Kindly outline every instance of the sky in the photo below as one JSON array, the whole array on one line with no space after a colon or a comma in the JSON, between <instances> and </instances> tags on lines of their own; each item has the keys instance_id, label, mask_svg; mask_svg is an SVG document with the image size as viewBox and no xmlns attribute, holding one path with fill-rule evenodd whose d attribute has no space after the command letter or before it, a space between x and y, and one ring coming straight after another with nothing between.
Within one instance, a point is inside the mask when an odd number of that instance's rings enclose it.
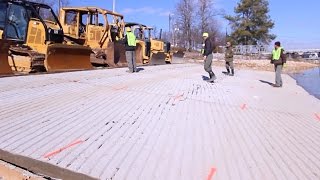
<instances>
[{"instance_id":1,"label":"sky","mask_svg":"<svg viewBox=\"0 0 320 180\"><path fill-rule=\"evenodd\" d=\"M320 0L269 0L270 6L269 5L271 19L275 22L275 26L271 33L277 35L277 40L282 42L282 45L287 49L301 49L320 48ZM169 22L169 13L174 19L175 4L180 0L116 0L115 10L125 16L125 21L130 22L137 22L151 26L155 26L164 30L168 30ZM112 4L113 0L70 0L72 6L98 6L103 8L112 10ZM222 10L227 14L233 15L235 7L240 0L214 0L215 9ZM221 17L216 17L220 25L223 32L227 29L230 29L227 22Z\"/></svg>"}]
</instances>

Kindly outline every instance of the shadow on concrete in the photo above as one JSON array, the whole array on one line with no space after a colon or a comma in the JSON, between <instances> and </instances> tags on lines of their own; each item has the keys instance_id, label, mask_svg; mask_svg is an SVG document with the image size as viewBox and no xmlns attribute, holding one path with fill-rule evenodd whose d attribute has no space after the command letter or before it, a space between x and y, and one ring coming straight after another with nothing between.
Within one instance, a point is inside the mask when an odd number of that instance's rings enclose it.
<instances>
[{"instance_id":1,"label":"shadow on concrete","mask_svg":"<svg viewBox=\"0 0 320 180\"><path fill-rule=\"evenodd\" d=\"M139 72L145 70L144 68L138 68L140 67L136 68L137 72Z\"/></svg>"},{"instance_id":2,"label":"shadow on concrete","mask_svg":"<svg viewBox=\"0 0 320 180\"><path fill-rule=\"evenodd\" d=\"M269 84L267 85L273 86L274 84L270 82L262 80L258 80L262 83Z\"/></svg>"},{"instance_id":3,"label":"shadow on concrete","mask_svg":"<svg viewBox=\"0 0 320 180\"><path fill-rule=\"evenodd\" d=\"M205 80L209 80L209 77L202 75L202 79Z\"/></svg>"}]
</instances>

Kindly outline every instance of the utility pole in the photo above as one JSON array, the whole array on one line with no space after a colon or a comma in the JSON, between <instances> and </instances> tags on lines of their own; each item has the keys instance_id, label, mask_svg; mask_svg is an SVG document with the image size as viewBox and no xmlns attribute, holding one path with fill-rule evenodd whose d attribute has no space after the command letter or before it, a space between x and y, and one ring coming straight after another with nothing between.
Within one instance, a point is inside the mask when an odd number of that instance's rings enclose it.
<instances>
[{"instance_id":1,"label":"utility pole","mask_svg":"<svg viewBox=\"0 0 320 180\"><path fill-rule=\"evenodd\" d=\"M172 38L171 25L172 15L175 15L170 13L169 14L169 39L172 43Z\"/></svg>"},{"instance_id":2,"label":"utility pole","mask_svg":"<svg viewBox=\"0 0 320 180\"><path fill-rule=\"evenodd\" d=\"M113 0L113 12L115 12L115 8L116 4L115 0Z\"/></svg>"},{"instance_id":3,"label":"utility pole","mask_svg":"<svg viewBox=\"0 0 320 180\"><path fill-rule=\"evenodd\" d=\"M61 0L59 0L58 3L58 15L60 16L61 2Z\"/></svg>"},{"instance_id":4,"label":"utility pole","mask_svg":"<svg viewBox=\"0 0 320 180\"><path fill-rule=\"evenodd\" d=\"M169 34L171 34L171 14L169 12Z\"/></svg>"}]
</instances>

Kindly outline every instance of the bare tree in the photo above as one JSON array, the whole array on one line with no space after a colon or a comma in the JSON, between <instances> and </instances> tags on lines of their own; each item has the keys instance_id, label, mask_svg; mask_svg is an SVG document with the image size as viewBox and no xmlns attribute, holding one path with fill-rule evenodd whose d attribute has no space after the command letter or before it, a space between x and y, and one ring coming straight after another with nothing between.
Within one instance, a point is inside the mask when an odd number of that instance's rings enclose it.
<instances>
[{"instance_id":1,"label":"bare tree","mask_svg":"<svg viewBox=\"0 0 320 180\"><path fill-rule=\"evenodd\" d=\"M210 36L215 43L220 45L221 41L225 39L223 34L220 29L221 27L215 18L215 16L224 14L222 10L215 9L214 4L214 0L180 0L176 6L176 11L175 26L178 27L181 33L175 34L176 43L180 46L190 49L198 49L201 45L203 41L202 34L204 32L209 32Z\"/></svg>"},{"instance_id":2,"label":"bare tree","mask_svg":"<svg viewBox=\"0 0 320 180\"><path fill-rule=\"evenodd\" d=\"M62 7L66 6L70 4L70 0L30 0L30 1L39 3L46 4L52 7L53 9L58 10L59 6L59 2L61 6Z\"/></svg>"},{"instance_id":3,"label":"bare tree","mask_svg":"<svg viewBox=\"0 0 320 180\"><path fill-rule=\"evenodd\" d=\"M169 34L169 32L165 31L163 31L162 34L161 40L168 42L170 41Z\"/></svg>"},{"instance_id":4,"label":"bare tree","mask_svg":"<svg viewBox=\"0 0 320 180\"><path fill-rule=\"evenodd\" d=\"M44 4L49 5L53 10L56 15L59 16L60 9L59 8L66 6L70 4L70 0L30 0L30 1Z\"/></svg>"},{"instance_id":5,"label":"bare tree","mask_svg":"<svg viewBox=\"0 0 320 180\"><path fill-rule=\"evenodd\" d=\"M160 38L160 33L159 35L158 29L156 25L153 26L152 37L157 39Z\"/></svg>"},{"instance_id":6,"label":"bare tree","mask_svg":"<svg viewBox=\"0 0 320 180\"><path fill-rule=\"evenodd\" d=\"M197 11L197 15L200 21L199 22L200 33L207 32L209 30L209 26L211 22L210 22L213 17L213 0L198 0L198 6L199 6Z\"/></svg>"},{"instance_id":7,"label":"bare tree","mask_svg":"<svg viewBox=\"0 0 320 180\"><path fill-rule=\"evenodd\" d=\"M188 49L191 50L192 46L192 41L193 41L192 37L193 31L192 29L194 24L194 18L195 10L194 1L192 0L179 0L181 1L177 3L176 8L176 16L177 14L176 22L178 26L178 27L182 32L183 36L181 37L180 37L183 42L183 47Z\"/></svg>"},{"instance_id":8,"label":"bare tree","mask_svg":"<svg viewBox=\"0 0 320 180\"><path fill-rule=\"evenodd\" d=\"M201 38L203 32L208 32L209 34L216 46L218 45L222 45L222 41L225 39L224 35L221 31L220 29L221 27L217 20L216 21L215 16L224 14L223 10L216 9L214 6L214 0L198 0L197 17L199 21L197 25L197 30L195 35L195 39L199 44L202 40L202 36Z\"/></svg>"}]
</instances>

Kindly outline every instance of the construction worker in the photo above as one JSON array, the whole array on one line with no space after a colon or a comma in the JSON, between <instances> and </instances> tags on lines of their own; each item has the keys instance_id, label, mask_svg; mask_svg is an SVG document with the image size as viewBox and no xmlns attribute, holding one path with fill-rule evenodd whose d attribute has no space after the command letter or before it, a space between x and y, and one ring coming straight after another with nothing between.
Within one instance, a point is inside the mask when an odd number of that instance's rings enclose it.
<instances>
[{"instance_id":1,"label":"construction worker","mask_svg":"<svg viewBox=\"0 0 320 180\"><path fill-rule=\"evenodd\" d=\"M233 57L234 55L231 43L229 42L227 42L226 46L225 57L227 73L225 74L232 76L234 76L234 68ZM230 73L231 71L231 75Z\"/></svg>"},{"instance_id":2,"label":"construction worker","mask_svg":"<svg viewBox=\"0 0 320 180\"><path fill-rule=\"evenodd\" d=\"M136 38L133 32L131 32L131 28L130 27L126 27L125 45L126 53L126 57L128 65L129 70L127 72L131 73L135 72L139 72L137 71L136 62L136 55L135 51L136 47Z\"/></svg>"},{"instance_id":3,"label":"construction worker","mask_svg":"<svg viewBox=\"0 0 320 180\"><path fill-rule=\"evenodd\" d=\"M275 74L275 85L274 83L273 87L282 87L283 85L282 77L281 76L283 65L285 62L286 64L286 57L284 53L284 49L281 47L281 43L279 42L275 42L275 47L272 52L272 58L271 63L274 64Z\"/></svg>"},{"instance_id":4,"label":"construction worker","mask_svg":"<svg viewBox=\"0 0 320 180\"><path fill-rule=\"evenodd\" d=\"M211 77L206 81L210 82L214 82L215 79L216 81L216 77L212 70L213 50L213 42L210 40L209 35L208 33L203 33L203 38L205 42L203 43L205 44L203 53L204 61L204 67L205 71L209 73L209 77Z\"/></svg>"}]
</instances>

